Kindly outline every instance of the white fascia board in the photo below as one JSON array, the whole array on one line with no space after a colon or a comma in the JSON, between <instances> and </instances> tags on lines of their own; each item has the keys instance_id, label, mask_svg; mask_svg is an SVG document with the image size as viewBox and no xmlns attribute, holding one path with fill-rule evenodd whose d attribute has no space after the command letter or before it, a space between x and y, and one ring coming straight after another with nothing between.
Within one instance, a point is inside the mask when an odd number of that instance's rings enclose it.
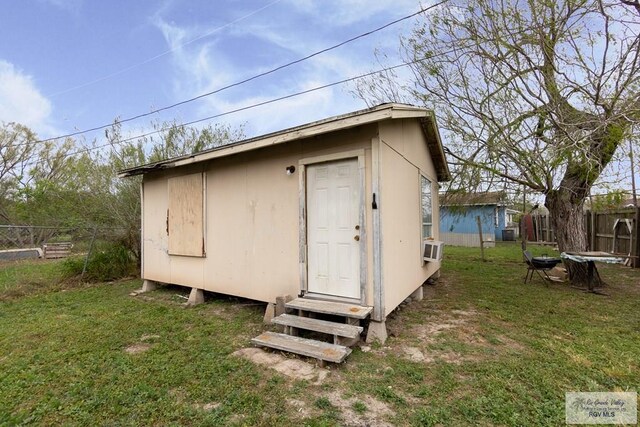
<instances>
[{"instance_id":1,"label":"white fascia board","mask_svg":"<svg viewBox=\"0 0 640 427\"><path fill-rule=\"evenodd\" d=\"M388 119L417 118L430 116L431 112L425 109L401 104L384 104L369 110L360 111L330 118L247 140L195 154L169 159L155 163L127 169L119 172L118 177L124 177L144 173L145 170L166 169L178 167L245 152L306 138L335 131L347 129Z\"/></svg>"},{"instance_id":2,"label":"white fascia board","mask_svg":"<svg viewBox=\"0 0 640 427\"><path fill-rule=\"evenodd\" d=\"M307 128L297 129L284 133L265 137L258 140L242 144L234 145L217 150L195 155L191 157L182 159L176 159L169 167L177 167L240 153L254 150L284 143L334 131L347 129L365 124L377 122L392 117L389 110L383 110L381 111L376 111L363 115L346 118L326 123L321 123Z\"/></svg>"}]
</instances>

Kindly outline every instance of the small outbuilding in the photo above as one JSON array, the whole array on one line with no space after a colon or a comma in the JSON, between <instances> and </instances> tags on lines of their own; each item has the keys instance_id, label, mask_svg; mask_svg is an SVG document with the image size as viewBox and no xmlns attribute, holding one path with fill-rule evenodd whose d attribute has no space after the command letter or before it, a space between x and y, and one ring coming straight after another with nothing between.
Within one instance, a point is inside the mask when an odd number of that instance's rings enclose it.
<instances>
[{"instance_id":1,"label":"small outbuilding","mask_svg":"<svg viewBox=\"0 0 640 427\"><path fill-rule=\"evenodd\" d=\"M453 193L440 196L440 237L447 244L458 246L479 247L480 243L478 217L480 221L484 244L490 246L497 241L514 241L518 234L518 225L514 217L519 213L507 207L505 194L501 192L482 192L480 193Z\"/></svg>"},{"instance_id":2,"label":"small outbuilding","mask_svg":"<svg viewBox=\"0 0 640 427\"><path fill-rule=\"evenodd\" d=\"M268 310L280 298L293 295L299 303L349 304L369 309L362 312L370 315L369 338L386 338L385 322L386 316L410 295L421 296L421 286L440 269L441 250L425 260L425 244L439 240L438 182L448 180L450 176L433 111L404 104L384 104L376 107L315 122L197 153L121 171L122 177L142 174L142 277L148 290L156 282L183 285L198 291L206 290L270 303Z\"/></svg>"}]
</instances>

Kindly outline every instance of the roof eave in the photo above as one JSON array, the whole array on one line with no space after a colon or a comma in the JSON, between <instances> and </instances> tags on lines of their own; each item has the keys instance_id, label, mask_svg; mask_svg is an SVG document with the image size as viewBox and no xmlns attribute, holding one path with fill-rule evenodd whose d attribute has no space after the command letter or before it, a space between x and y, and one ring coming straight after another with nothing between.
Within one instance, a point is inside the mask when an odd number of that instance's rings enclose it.
<instances>
[{"instance_id":1,"label":"roof eave","mask_svg":"<svg viewBox=\"0 0 640 427\"><path fill-rule=\"evenodd\" d=\"M450 181L452 178L449 170L435 116L432 111L428 111L420 120L426 138L427 144L436 172L438 182Z\"/></svg>"},{"instance_id":2,"label":"roof eave","mask_svg":"<svg viewBox=\"0 0 640 427\"><path fill-rule=\"evenodd\" d=\"M338 130L343 130L388 119L418 118L421 122L429 150L436 166L438 181L445 181L451 179L433 112L425 109L402 104L383 104L376 107L318 121L222 146L214 148L197 153L169 159L162 161L122 170L118 172L118 177L128 177L147 173L153 171L184 166L205 161L280 144Z\"/></svg>"}]
</instances>

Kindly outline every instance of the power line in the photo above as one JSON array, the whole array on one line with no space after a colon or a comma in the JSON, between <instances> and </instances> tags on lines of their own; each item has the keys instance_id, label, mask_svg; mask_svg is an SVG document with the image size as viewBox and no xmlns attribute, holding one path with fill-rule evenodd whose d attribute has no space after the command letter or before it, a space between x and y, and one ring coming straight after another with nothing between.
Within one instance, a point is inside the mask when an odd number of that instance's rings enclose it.
<instances>
[{"instance_id":1,"label":"power line","mask_svg":"<svg viewBox=\"0 0 640 427\"><path fill-rule=\"evenodd\" d=\"M67 89L49 95L50 97L54 97L60 95L103 81L122 74L143 65L145 65L188 45L208 37L217 32L235 24L256 14L283 0L275 0L263 7L214 29L202 35L188 41L182 44L167 50L156 55L141 62L134 64L112 73Z\"/></svg>"},{"instance_id":2,"label":"power line","mask_svg":"<svg viewBox=\"0 0 640 427\"><path fill-rule=\"evenodd\" d=\"M433 56L427 56L410 62L405 62L381 69L320 86L257 103L202 118L181 124L175 126L181 128L206 121L212 120L218 118L270 104L336 86L360 79L411 65L427 60ZM163 128L116 141L115 143L119 144L143 138L161 133L165 131ZM68 153L63 157L69 157L107 147L112 146L112 142L87 148ZM450 53L458 49L456 48L446 53Z\"/></svg>"},{"instance_id":3,"label":"power line","mask_svg":"<svg viewBox=\"0 0 640 427\"><path fill-rule=\"evenodd\" d=\"M324 53L335 49L362 38L370 35L425 12L447 2L449 0L445 0L420 10L414 13L395 20L382 26L359 35L332 46L264 72L258 74L251 77L228 85L212 91L163 107L123 119L118 120L119 123L125 123L145 117L189 103L249 82L276 72L283 69L302 62ZM91 128L37 141L37 143L42 143L75 136L112 127L113 123L109 123Z\"/></svg>"}]
</instances>

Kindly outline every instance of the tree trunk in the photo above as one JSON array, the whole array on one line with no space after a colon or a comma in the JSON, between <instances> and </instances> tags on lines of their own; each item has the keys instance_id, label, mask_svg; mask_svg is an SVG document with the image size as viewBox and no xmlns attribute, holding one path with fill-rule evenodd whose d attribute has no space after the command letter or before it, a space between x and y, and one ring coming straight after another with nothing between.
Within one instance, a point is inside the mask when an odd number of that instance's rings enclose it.
<instances>
[{"instance_id":1,"label":"tree trunk","mask_svg":"<svg viewBox=\"0 0 640 427\"><path fill-rule=\"evenodd\" d=\"M548 193L545 200L545 205L549 211L552 226L556 235L556 239L560 252L583 252L588 250L588 243L583 211L583 205L585 197L580 194L586 189L575 180L565 178L562 184L569 184L572 180L573 186L562 186L557 190ZM587 263L578 263L564 260L571 283L578 286L588 286L588 272ZM594 278L595 285L600 285L597 274Z\"/></svg>"}]
</instances>

